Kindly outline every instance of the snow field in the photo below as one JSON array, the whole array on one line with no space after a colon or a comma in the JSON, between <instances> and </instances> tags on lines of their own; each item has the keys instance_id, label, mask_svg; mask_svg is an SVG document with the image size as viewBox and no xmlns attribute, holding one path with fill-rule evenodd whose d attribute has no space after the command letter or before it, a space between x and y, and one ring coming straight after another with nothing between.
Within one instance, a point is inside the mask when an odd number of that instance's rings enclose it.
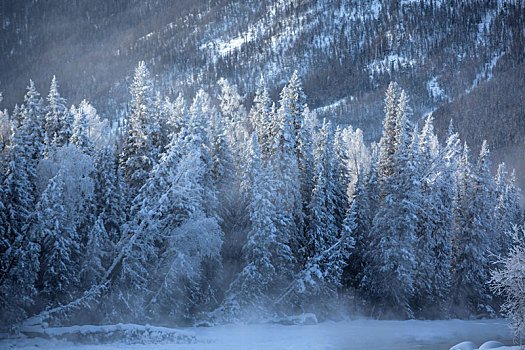
<instances>
[{"instance_id":1,"label":"snow field","mask_svg":"<svg viewBox=\"0 0 525 350\"><path fill-rule=\"evenodd\" d=\"M187 336L187 342L162 340L162 337L153 337L151 341L142 338L144 344L130 344L123 340L105 344L77 344L61 340L49 340L33 338L13 339L0 341L0 349L42 349L65 350L74 348L86 350L99 349L135 349L139 350L152 349L158 350L169 349L192 349L199 350L244 349L248 350L279 349L288 350L301 349L324 350L337 350L370 349L379 350L424 349L429 350L450 349L456 344L455 350L476 349L468 346L467 340L483 349L492 349L496 343L487 341L497 341L508 345L512 344L513 336L505 320L478 320L474 321L452 320L426 321L381 321L365 319L337 322L324 322L316 325L302 326L286 326L275 324L228 325L177 330L172 330L168 333L178 333ZM120 325L120 329L127 327L132 331L143 326L129 325ZM153 334L164 332L165 328L145 326L157 330ZM69 327L76 331L86 327L92 330L93 326L76 327ZM516 350L520 348L507 346L506 350Z\"/></svg>"}]
</instances>

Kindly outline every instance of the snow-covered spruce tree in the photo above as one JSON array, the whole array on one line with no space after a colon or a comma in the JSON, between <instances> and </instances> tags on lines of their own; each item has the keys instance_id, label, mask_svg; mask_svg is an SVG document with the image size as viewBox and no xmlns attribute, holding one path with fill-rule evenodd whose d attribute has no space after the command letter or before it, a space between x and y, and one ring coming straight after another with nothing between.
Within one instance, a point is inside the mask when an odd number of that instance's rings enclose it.
<instances>
[{"instance_id":1,"label":"snow-covered spruce tree","mask_svg":"<svg viewBox=\"0 0 525 350\"><path fill-rule=\"evenodd\" d=\"M2 273L0 277L0 303L1 325L7 325L26 316L34 302L35 291L34 284L37 277L39 266L38 258L40 249L36 238L29 230L35 207L35 188L34 184L35 170L32 165L31 152L31 146L27 129L22 124L18 127L15 125L11 143L6 150L5 178L2 185L4 191L2 201L4 208L6 222L4 226L2 245Z\"/></svg>"},{"instance_id":2,"label":"snow-covered spruce tree","mask_svg":"<svg viewBox=\"0 0 525 350\"><path fill-rule=\"evenodd\" d=\"M0 140L1 150L3 151L6 146L10 144L11 136L12 136L14 120L10 117L9 112L6 110L2 111L0 111Z\"/></svg>"},{"instance_id":3,"label":"snow-covered spruce tree","mask_svg":"<svg viewBox=\"0 0 525 350\"><path fill-rule=\"evenodd\" d=\"M150 318L159 320L171 319L179 322L192 320L198 312L211 303L210 296L214 294L206 282L209 265L213 261L216 267L220 265L219 253L222 242L222 233L215 217L207 215L205 210L208 191L205 172L210 171L204 161L209 157L203 157L204 149L201 144L202 140L197 129L195 135L189 129L178 134L184 137L182 153L176 138L169 145L159 164L155 166L132 206L132 221L129 225L130 240L123 258L121 276L115 292L126 308L126 312L132 320L142 320Z\"/></svg>"},{"instance_id":4,"label":"snow-covered spruce tree","mask_svg":"<svg viewBox=\"0 0 525 350\"><path fill-rule=\"evenodd\" d=\"M441 317L446 315L446 300L449 291L450 277L450 264L452 244L454 181L453 174L455 169L452 165L455 160L447 158L450 153L449 147L441 149L433 130L433 117L429 114L417 143L418 153L418 176L421 180L422 201L419 206L417 236L416 255L417 267L415 279L415 294L412 302L414 310L419 317Z\"/></svg>"},{"instance_id":5,"label":"snow-covered spruce tree","mask_svg":"<svg viewBox=\"0 0 525 350\"><path fill-rule=\"evenodd\" d=\"M105 229L110 241L116 244L120 240L122 227L124 223L125 216L124 211L124 199L123 188L119 174L119 170L116 164L115 151L113 147L107 146L97 152L94 159L95 175L94 174L95 212L104 225Z\"/></svg>"},{"instance_id":6,"label":"snow-covered spruce tree","mask_svg":"<svg viewBox=\"0 0 525 350\"><path fill-rule=\"evenodd\" d=\"M274 114L272 112L272 103L267 90L263 76L261 75L260 80L255 95L252 107L250 111L250 119L257 136L260 146L261 159L265 162L267 162L271 153L272 140L275 134Z\"/></svg>"},{"instance_id":7,"label":"snow-covered spruce tree","mask_svg":"<svg viewBox=\"0 0 525 350\"><path fill-rule=\"evenodd\" d=\"M253 133L246 156L246 162L241 184L243 192L248 201L249 223L249 229L246 242L242 248L243 268L231 284L227 292L226 297L221 308L224 317L228 318L255 319L270 316L275 310L269 307L276 296L275 293L289 282L293 274L291 267L293 257L288 242L287 237L282 235L277 229L275 222L278 216L276 207L274 203L275 197L273 192L274 184L271 171L262 163L256 134Z\"/></svg>"},{"instance_id":8,"label":"snow-covered spruce tree","mask_svg":"<svg viewBox=\"0 0 525 350\"><path fill-rule=\"evenodd\" d=\"M155 119L152 82L150 78L150 75L145 63L141 61L135 71L133 82L130 89L131 97L131 106L127 121L126 129L126 133L123 140L122 149L119 160L123 178L129 189L129 201L133 200L138 191L147 179L149 172L156 163L159 156L159 152L154 141L155 137L153 135L160 132L157 120Z\"/></svg>"},{"instance_id":9,"label":"snow-covered spruce tree","mask_svg":"<svg viewBox=\"0 0 525 350\"><path fill-rule=\"evenodd\" d=\"M45 119L45 132L51 145L55 147L60 147L68 144L72 133L73 116L67 108L66 105L66 100L59 94L57 79L53 75L47 100Z\"/></svg>"},{"instance_id":10,"label":"snow-covered spruce tree","mask_svg":"<svg viewBox=\"0 0 525 350\"><path fill-rule=\"evenodd\" d=\"M290 243L295 256L300 260L304 259L305 249L304 224L305 220L304 205L304 198L309 198L312 188L312 176L308 177L304 172L312 173L311 148L307 150L312 145L307 142L303 144L306 148L302 149L300 138L302 138L302 131L305 105L304 100L304 95L300 81L295 72L288 85L283 88L280 94L279 108L276 117L276 132L272 147L274 168L277 175L278 186L282 185L287 187L286 192L281 192L286 203L283 208L293 221L291 223L293 227L291 232ZM310 156L306 155L303 151L308 152Z\"/></svg>"},{"instance_id":11,"label":"snow-covered spruce tree","mask_svg":"<svg viewBox=\"0 0 525 350\"><path fill-rule=\"evenodd\" d=\"M86 107L87 108L88 104L86 100L83 100L77 109L74 105L71 108L71 113L74 119L72 130L72 134L69 142L74 145L78 148L82 150L85 154L92 156L94 155L94 147L91 139L88 134L89 130Z\"/></svg>"},{"instance_id":12,"label":"snow-covered spruce tree","mask_svg":"<svg viewBox=\"0 0 525 350\"><path fill-rule=\"evenodd\" d=\"M381 317L390 317L394 316L413 317L413 312L410 302L414 292L414 275L416 266L415 252L418 205L421 201L420 185L417 179L410 133L412 129L409 124L407 116L407 98L403 91L396 100L394 117L391 116L390 96L387 90L387 104L385 125L380 143L379 180L381 190L380 205L372 223L372 228L369 233L369 240L370 246L365 255L366 265L361 282L361 287L365 295L373 307L380 309L371 311Z\"/></svg>"},{"instance_id":13,"label":"snow-covered spruce tree","mask_svg":"<svg viewBox=\"0 0 525 350\"><path fill-rule=\"evenodd\" d=\"M397 107L399 91L397 83L391 82L386 90L384 111L385 113L385 117L382 123L383 125L383 129L382 136L379 143L379 151L380 153L378 161L379 161L378 170L379 179L386 179L395 172L394 166L396 163L394 159L394 155L399 147L399 140L396 136L397 118Z\"/></svg>"},{"instance_id":14,"label":"snow-covered spruce tree","mask_svg":"<svg viewBox=\"0 0 525 350\"><path fill-rule=\"evenodd\" d=\"M523 284L525 277L524 269L525 265L525 248L524 244L525 238L525 226L514 226L512 230L508 233L511 237L513 241L512 247L505 257L500 257L499 263L499 267L491 271L490 285L492 290L504 298L504 302L502 306L502 310L505 315L510 321L510 326L514 331L516 336L521 338L525 332L525 291Z\"/></svg>"},{"instance_id":15,"label":"snow-covered spruce tree","mask_svg":"<svg viewBox=\"0 0 525 350\"><path fill-rule=\"evenodd\" d=\"M293 126L292 132L292 136L299 174L301 201L301 217L296 217L296 222L299 232L298 241L295 243L299 245L294 249L297 254L297 249L302 249L305 243L305 238L299 236L304 235L304 230L307 226L308 214L308 207L314 185L313 180L314 173L313 154L314 145L312 131L313 131L312 118L305 118L308 111L306 103L306 96L303 90L302 83L297 71L294 71L287 86L284 87L280 96L280 107L278 113L287 115L286 118L290 118ZM301 260L301 252L296 256Z\"/></svg>"},{"instance_id":16,"label":"snow-covered spruce tree","mask_svg":"<svg viewBox=\"0 0 525 350\"><path fill-rule=\"evenodd\" d=\"M372 222L379 205L379 188L377 180L377 168L376 153L372 157L370 173L359 175L352 198L352 206L355 217L355 227L351 234L355 242L352 253L347 261L347 265L344 270L343 281L345 287L358 298L362 299L366 299L366 290L361 289L361 283L366 265L366 253L370 244L370 237L369 232L372 227Z\"/></svg>"},{"instance_id":17,"label":"snow-covered spruce tree","mask_svg":"<svg viewBox=\"0 0 525 350\"><path fill-rule=\"evenodd\" d=\"M83 263L80 269L80 282L84 290L89 290L89 288L102 282L107 266L105 263L106 258L112 248L111 242L107 233L103 219L104 215L102 214L98 216L88 232L87 242L82 253L83 257Z\"/></svg>"},{"instance_id":18,"label":"snow-covered spruce tree","mask_svg":"<svg viewBox=\"0 0 525 350\"><path fill-rule=\"evenodd\" d=\"M170 118L172 110L171 108L172 104L168 98L163 99L158 91L154 99L154 120L157 124L156 128L158 131L152 135L153 139L154 148L159 151L159 155L165 152L165 149L170 141L171 129L169 125Z\"/></svg>"},{"instance_id":19,"label":"snow-covered spruce tree","mask_svg":"<svg viewBox=\"0 0 525 350\"><path fill-rule=\"evenodd\" d=\"M490 304L491 298L485 282L488 278L488 256L490 249L488 219L486 196L487 190L482 188L483 184L479 181L477 172L472 166L468 158L469 150L465 143L459 162L456 176L457 190L454 208L454 228L450 301L452 305L451 310L456 316L467 316L473 314L491 312ZM484 151L480 154L484 156Z\"/></svg>"},{"instance_id":20,"label":"snow-covered spruce tree","mask_svg":"<svg viewBox=\"0 0 525 350\"><path fill-rule=\"evenodd\" d=\"M222 115L221 123L225 123L227 140L234 156L237 161L240 161L243 147L247 144L247 141L251 133L252 127L250 120L248 118L247 113L243 104L244 97L240 95L236 85L231 85L226 79L222 78L217 82L221 89L218 99L220 103L220 111Z\"/></svg>"},{"instance_id":21,"label":"snow-covered spruce tree","mask_svg":"<svg viewBox=\"0 0 525 350\"><path fill-rule=\"evenodd\" d=\"M347 219L349 207L349 198L348 193L349 181L348 154L349 154L347 146L344 142L340 128L338 127L332 138L333 142L334 162L334 182L333 180L335 210L334 215L336 224L339 232L343 230L344 223Z\"/></svg>"},{"instance_id":22,"label":"snow-covered spruce tree","mask_svg":"<svg viewBox=\"0 0 525 350\"><path fill-rule=\"evenodd\" d=\"M78 291L79 285L80 252L81 244L75 225L67 211L64 179L64 170L60 169L56 176L51 179L48 186L42 195L38 203L36 212L38 224L35 230L41 237L40 271L37 286L39 294L39 308L54 307L69 302Z\"/></svg>"},{"instance_id":23,"label":"snow-covered spruce tree","mask_svg":"<svg viewBox=\"0 0 525 350\"><path fill-rule=\"evenodd\" d=\"M317 139L315 152L314 187L311 196L312 198L308 206L309 217L306 232L306 255L307 259L311 258L321 251L325 250L327 246L331 246L337 238L338 234L338 225L336 221L337 201L336 185L337 180L337 161L334 156L333 137L330 123L323 119L323 124L319 132Z\"/></svg>"},{"instance_id":24,"label":"snow-covered spruce tree","mask_svg":"<svg viewBox=\"0 0 525 350\"><path fill-rule=\"evenodd\" d=\"M475 202L473 203L476 208L477 215L476 219L481 229L485 231L488 239L488 264L483 267L486 269L485 275L487 279L490 274L490 268L496 259L495 255L500 249L497 245L498 239L498 235L496 230L497 224L495 220L496 196L494 180L490 168L491 164L489 147L486 140L484 140L474 169L475 179L474 183L475 189ZM488 312L492 312L493 302L489 307L488 301L493 296L489 295L486 308Z\"/></svg>"},{"instance_id":25,"label":"snow-covered spruce tree","mask_svg":"<svg viewBox=\"0 0 525 350\"><path fill-rule=\"evenodd\" d=\"M24 129L23 133L26 135L27 139L24 141L26 145L26 151L29 158L29 165L35 167L42 156L44 148L44 118L42 110L42 101L39 94L36 89L32 80L30 80L30 84L27 88L26 94L24 98L24 103L20 109L21 119L21 129Z\"/></svg>"},{"instance_id":26,"label":"snow-covered spruce tree","mask_svg":"<svg viewBox=\"0 0 525 350\"><path fill-rule=\"evenodd\" d=\"M209 95L202 88L196 95L189 109L189 118L185 130L181 131L177 141L179 145L182 145L182 154L186 154L191 151L197 149L203 162L205 168L201 185L205 188L204 193L204 209L207 215L214 218L217 214L217 207L218 203L217 196L217 190L212 170L214 165L212 160L210 139L209 135L214 128L207 121L215 119L216 111L212 108Z\"/></svg>"},{"instance_id":27,"label":"snow-covered spruce tree","mask_svg":"<svg viewBox=\"0 0 525 350\"><path fill-rule=\"evenodd\" d=\"M304 250L299 252L293 249L298 249L299 243L304 241L303 233L301 230L303 221L302 200L300 189L299 171L295 149L295 144L293 122L289 113L285 113L284 108L280 108L275 117L275 134L271 141L271 155L269 161L273 173L275 177L276 205L278 209L277 229L288 241L294 254L304 254Z\"/></svg>"},{"instance_id":28,"label":"snow-covered spruce tree","mask_svg":"<svg viewBox=\"0 0 525 350\"><path fill-rule=\"evenodd\" d=\"M245 169L245 162L234 158L230 144L231 137L227 133L232 130L227 127L225 119L220 118L213 124L213 130L209 133L210 141L210 149L212 165L211 171L214 183L217 193L217 214L221 228L224 233L224 241L230 243L223 246L221 254L224 267L221 279L221 291L225 291L235 276L241 270L242 257L241 251L244 243L248 226L248 220L246 208L247 204L240 187L239 180L240 175ZM246 153L245 149L246 145L243 139L236 147L242 144L242 151ZM242 162L242 168L239 166Z\"/></svg>"},{"instance_id":29,"label":"snow-covered spruce tree","mask_svg":"<svg viewBox=\"0 0 525 350\"><path fill-rule=\"evenodd\" d=\"M84 153L74 145L70 144L53 150L46 158L41 160L38 166L38 187L43 189L37 208L36 220L32 222L31 231L40 238L42 249L40 256L40 261L42 268L39 276L38 285L41 307L63 304L72 301L82 289L79 283L78 268L84 263L82 252L85 248L89 237L89 231L94 222L94 191L93 176L94 170L92 158ZM67 246L66 252L62 253L63 245ZM68 275L65 271L68 271L74 275ZM66 263L72 266L63 267ZM60 189L60 194L54 193ZM50 213L47 208L53 208Z\"/></svg>"},{"instance_id":30,"label":"snow-covered spruce tree","mask_svg":"<svg viewBox=\"0 0 525 350\"><path fill-rule=\"evenodd\" d=\"M508 253L512 242L509 233L514 225L519 225L521 212L519 201L519 191L515 184L515 176L513 172L509 177L506 168L505 163L501 163L498 167L494 182L495 182L495 193L496 205L494 213L495 227L495 235L493 242L493 253L499 257L503 257Z\"/></svg>"},{"instance_id":31,"label":"snow-covered spruce tree","mask_svg":"<svg viewBox=\"0 0 525 350\"><path fill-rule=\"evenodd\" d=\"M315 311L322 316L326 316L328 312L334 311L332 302L337 298L337 292L341 284L342 271L349 253L349 249L353 244L351 237L351 230L353 225L349 225L346 230L342 230L344 217L339 216L339 206L347 207L347 203L341 203L340 195L343 187L338 178L338 166L334 150L333 133L329 122L324 121L317 138L315 153L314 186L308 208L309 215L305 238L305 263L295 282L295 290L286 297L301 311ZM317 303L323 299L323 303Z\"/></svg>"}]
</instances>

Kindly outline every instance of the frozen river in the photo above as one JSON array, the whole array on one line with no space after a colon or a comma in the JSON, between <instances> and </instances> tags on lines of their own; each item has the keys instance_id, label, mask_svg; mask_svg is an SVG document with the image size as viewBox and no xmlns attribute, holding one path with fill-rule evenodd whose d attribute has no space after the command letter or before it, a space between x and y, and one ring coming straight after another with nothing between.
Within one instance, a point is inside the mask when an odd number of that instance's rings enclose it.
<instances>
[{"instance_id":1,"label":"frozen river","mask_svg":"<svg viewBox=\"0 0 525 350\"><path fill-rule=\"evenodd\" d=\"M50 349L57 350L73 348L78 349L151 349L160 350L193 349L197 350L248 349L252 350L274 349L349 350L353 349L402 350L410 349L447 350L453 345L466 340L472 341L478 346L488 340L497 340L509 346L514 340L505 320L481 320L471 321L451 320L429 321L382 321L362 319L338 322L324 322L316 325L302 326L287 326L271 324L243 325L228 325L205 328L187 328L183 330L194 334L196 341L188 344L140 344L130 345L123 342L101 345L80 345L59 341L36 339L25 339L0 341L0 348L23 349Z\"/></svg>"}]
</instances>

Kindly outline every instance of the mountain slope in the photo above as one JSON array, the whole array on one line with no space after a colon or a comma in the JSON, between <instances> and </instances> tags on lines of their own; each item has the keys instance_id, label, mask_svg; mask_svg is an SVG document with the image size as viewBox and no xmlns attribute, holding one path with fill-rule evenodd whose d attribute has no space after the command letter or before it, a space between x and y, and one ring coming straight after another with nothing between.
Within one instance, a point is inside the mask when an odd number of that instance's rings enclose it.
<instances>
[{"instance_id":1,"label":"mountain slope","mask_svg":"<svg viewBox=\"0 0 525 350\"><path fill-rule=\"evenodd\" d=\"M57 74L63 94L76 104L84 97L93 101L103 115L113 119L125 111L129 96L127 89L129 76L138 61L144 59L154 72L157 90L170 94L181 91L189 98L200 85L212 90L220 77L228 78L250 97L261 74L265 76L275 98L286 80L296 68L303 78L310 106L317 109L319 117L329 117L340 123L362 127L368 140L376 140L379 134L384 90L389 81L396 80L410 95L415 118L434 109L442 131L450 116L457 120L459 131L477 145L488 127L474 121L481 119L488 121L500 110L499 123L490 128L498 130L488 135L494 147L517 147L521 126L507 130L505 126L520 122L524 99L520 81L516 74L525 55L523 50L525 14L521 1L509 0L488 1L390 0L295 0L263 1L245 0L177 1L159 0L144 2L138 0L109 2L56 0L52 2L34 0L4 1L0 4L2 28L0 34L0 89L5 95L4 105L10 108L20 100L30 77L45 95L52 74ZM503 85L514 92L504 112L485 96ZM464 109L466 100L476 101L477 110ZM517 63L500 64L503 59Z\"/></svg>"}]
</instances>

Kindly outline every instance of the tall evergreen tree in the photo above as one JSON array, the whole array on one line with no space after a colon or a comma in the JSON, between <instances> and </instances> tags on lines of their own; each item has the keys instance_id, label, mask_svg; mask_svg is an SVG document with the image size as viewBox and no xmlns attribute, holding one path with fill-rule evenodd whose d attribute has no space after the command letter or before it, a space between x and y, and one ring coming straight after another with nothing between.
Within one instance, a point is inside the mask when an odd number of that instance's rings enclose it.
<instances>
[{"instance_id":1,"label":"tall evergreen tree","mask_svg":"<svg viewBox=\"0 0 525 350\"><path fill-rule=\"evenodd\" d=\"M32 221L35 204L35 188L34 184L35 170L32 164L33 160L31 157L32 149L26 127L20 124L19 128L15 126L11 144L6 151L6 172L3 184L3 202L6 223L3 227L5 231L2 236L2 250L2 273L0 277L0 286L1 294L0 305L3 320L15 321L27 315L27 312L34 303L35 289L35 283L39 267L38 257L40 249L37 238L29 229Z\"/></svg>"},{"instance_id":2,"label":"tall evergreen tree","mask_svg":"<svg viewBox=\"0 0 525 350\"><path fill-rule=\"evenodd\" d=\"M401 315L405 317L413 317L413 311L410 302L414 292L415 253L417 218L418 206L421 200L419 180L416 176L416 168L410 134L411 128L407 119L406 97L403 91L397 100L394 118L390 113L390 96L388 91L386 101L388 107L384 123L383 136L380 143L381 158L379 164L382 195L379 208L373 220L369 239L371 247L364 255L367 262L361 282L361 286L365 291L366 298L374 305L380 307L385 314L381 316ZM390 159L391 164L386 164L385 159ZM393 154L389 152L393 145Z\"/></svg>"},{"instance_id":3,"label":"tall evergreen tree","mask_svg":"<svg viewBox=\"0 0 525 350\"><path fill-rule=\"evenodd\" d=\"M74 119L71 138L69 142L77 147L82 150L85 154L90 155L94 155L94 147L91 139L88 134L89 129L87 117L86 108L88 104L86 100L83 100L78 108L72 106L71 111L72 116L73 114Z\"/></svg>"},{"instance_id":4,"label":"tall evergreen tree","mask_svg":"<svg viewBox=\"0 0 525 350\"><path fill-rule=\"evenodd\" d=\"M250 224L250 228L247 235L247 241L242 248L244 267L230 286L223 307L226 314L247 319L260 317L273 310L268 307L275 297L275 291L280 289L292 276L291 264L293 257L286 237L279 232L275 223L277 216L277 209L274 204L273 181L271 174L261 160L257 138L255 132L249 144L246 167L242 181L245 194L249 201L248 207Z\"/></svg>"},{"instance_id":5,"label":"tall evergreen tree","mask_svg":"<svg viewBox=\"0 0 525 350\"><path fill-rule=\"evenodd\" d=\"M155 120L152 83L149 72L145 63L141 61L135 71L133 82L130 89L131 95L131 108L126 127L127 131L124 137L120 159L120 163L123 178L129 189L129 197L131 201L145 182L149 173L155 164L159 156L159 151L156 147L153 136L159 132L158 122Z\"/></svg>"},{"instance_id":6,"label":"tall evergreen tree","mask_svg":"<svg viewBox=\"0 0 525 350\"><path fill-rule=\"evenodd\" d=\"M177 142L172 142L136 198L132 207L132 221L129 227L133 235L126 255L122 262L122 275L119 287L128 286L120 296L134 319L140 319L148 315L164 316L179 320L189 317L207 303L209 294L213 292L203 279L207 271L207 263L212 260L216 267L221 264L218 256L222 239L222 234L215 217L206 215L204 209L206 205L206 188L203 186L206 168L201 153L203 149L197 146L200 142L187 139L187 147L181 157Z\"/></svg>"},{"instance_id":7,"label":"tall evergreen tree","mask_svg":"<svg viewBox=\"0 0 525 350\"><path fill-rule=\"evenodd\" d=\"M273 122L274 116L272 112L272 103L267 90L263 76L261 75L259 83L254 98L253 105L250 111L250 119L259 141L261 153L261 157L265 162L269 159L271 152L271 141L275 133L275 123Z\"/></svg>"},{"instance_id":8,"label":"tall evergreen tree","mask_svg":"<svg viewBox=\"0 0 525 350\"><path fill-rule=\"evenodd\" d=\"M57 306L69 302L78 290L79 282L78 278L80 251L80 238L77 233L74 222L70 220L65 203L64 175L61 169L58 174L50 180L48 186L42 195L37 206L38 231L41 236L41 242L42 249L40 257L40 271L37 285L39 292L40 299L47 305Z\"/></svg>"},{"instance_id":9,"label":"tall evergreen tree","mask_svg":"<svg viewBox=\"0 0 525 350\"><path fill-rule=\"evenodd\" d=\"M110 241L117 244L121 237L121 233L125 218L124 209L124 196L121 176L119 173L120 169L116 166L115 151L111 146L106 146L97 153L94 159L95 174L94 179L95 206L96 214L103 224Z\"/></svg>"},{"instance_id":10,"label":"tall evergreen tree","mask_svg":"<svg viewBox=\"0 0 525 350\"><path fill-rule=\"evenodd\" d=\"M501 163L498 167L494 182L495 184L495 194L496 206L494 212L495 232L495 236L493 240L493 253L500 257L506 256L510 249L511 239L510 234L514 225L519 225L520 221L521 211L519 203L519 192L515 185L515 176L513 172L509 177L506 168L505 163Z\"/></svg>"},{"instance_id":11,"label":"tall evergreen tree","mask_svg":"<svg viewBox=\"0 0 525 350\"><path fill-rule=\"evenodd\" d=\"M293 252L297 255L304 255L304 237L302 229L304 221L302 207L302 199L300 189L300 177L297 159L295 151L294 124L291 114L287 112L284 102L276 115L275 126L276 133L272 140L272 152L270 160L271 167L275 175L277 199L277 207L280 208L278 224L278 230L288 237ZM285 98L286 90L286 86L281 94L283 101Z\"/></svg>"},{"instance_id":12,"label":"tall evergreen tree","mask_svg":"<svg viewBox=\"0 0 525 350\"><path fill-rule=\"evenodd\" d=\"M486 288L489 242L489 236L486 225L485 208L483 203L485 191L479 187L480 182L468 158L469 150L465 143L458 167L456 177L457 189L454 212L454 230L452 264L451 285L451 303L458 316L463 316L469 313L485 312L489 310L490 296Z\"/></svg>"},{"instance_id":13,"label":"tall evergreen tree","mask_svg":"<svg viewBox=\"0 0 525 350\"><path fill-rule=\"evenodd\" d=\"M68 144L72 133L73 116L66 107L66 100L59 94L57 80L55 76L53 76L47 100L45 119L45 131L52 146L59 147Z\"/></svg>"},{"instance_id":14,"label":"tall evergreen tree","mask_svg":"<svg viewBox=\"0 0 525 350\"><path fill-rule=\"evenodd\" d=\"M396 153L399 141L396 138L397 117L398 89L397 83L391 82L386 90L384 113L385 111L385 117L382 123L383 127L382 136L379 143L379 151L380 149L378 172L380 179L384 179L390 176L395 170L393 167L395 163L394 158L394 154Z\"/></svg>"},{"instance_id":15,"label":"tall evergreen tree","mask_svg":"<svg viewBox=\"0 0 525 350\"><path fill-rule=\"evenodd\" d=\"M26 135L27 139L24 141L27 147L26 151L29 158L29 162L34 168L42 156L44 147L44 119L42 109L42 101L39 94L36 89L32 80L27 88L26 94L24 98L24 103L20 109L21 119L21 129L24 129L23 133Z\"/></svg>"},{"instance_id":16,"label":"tall evergreen tree","mask_svg":"<svg viewBox=\"0 0 525 350\"><path fill-rule=\"evenodd\" d=\"M417 269L415 279L415 291L413 306L419 316L428 317L441 317L446 314L446 306L445 302L448 295L450 279L450 266L452 239L454 182L453 173L454 169L450 165L450 161L446 159L448 148L441 150L433 130L433 117L429 114L417 143L418 165L416 176L421 179L421 187L422 197L419 205L416 254Z\"/></svg>"}]
</instances>

